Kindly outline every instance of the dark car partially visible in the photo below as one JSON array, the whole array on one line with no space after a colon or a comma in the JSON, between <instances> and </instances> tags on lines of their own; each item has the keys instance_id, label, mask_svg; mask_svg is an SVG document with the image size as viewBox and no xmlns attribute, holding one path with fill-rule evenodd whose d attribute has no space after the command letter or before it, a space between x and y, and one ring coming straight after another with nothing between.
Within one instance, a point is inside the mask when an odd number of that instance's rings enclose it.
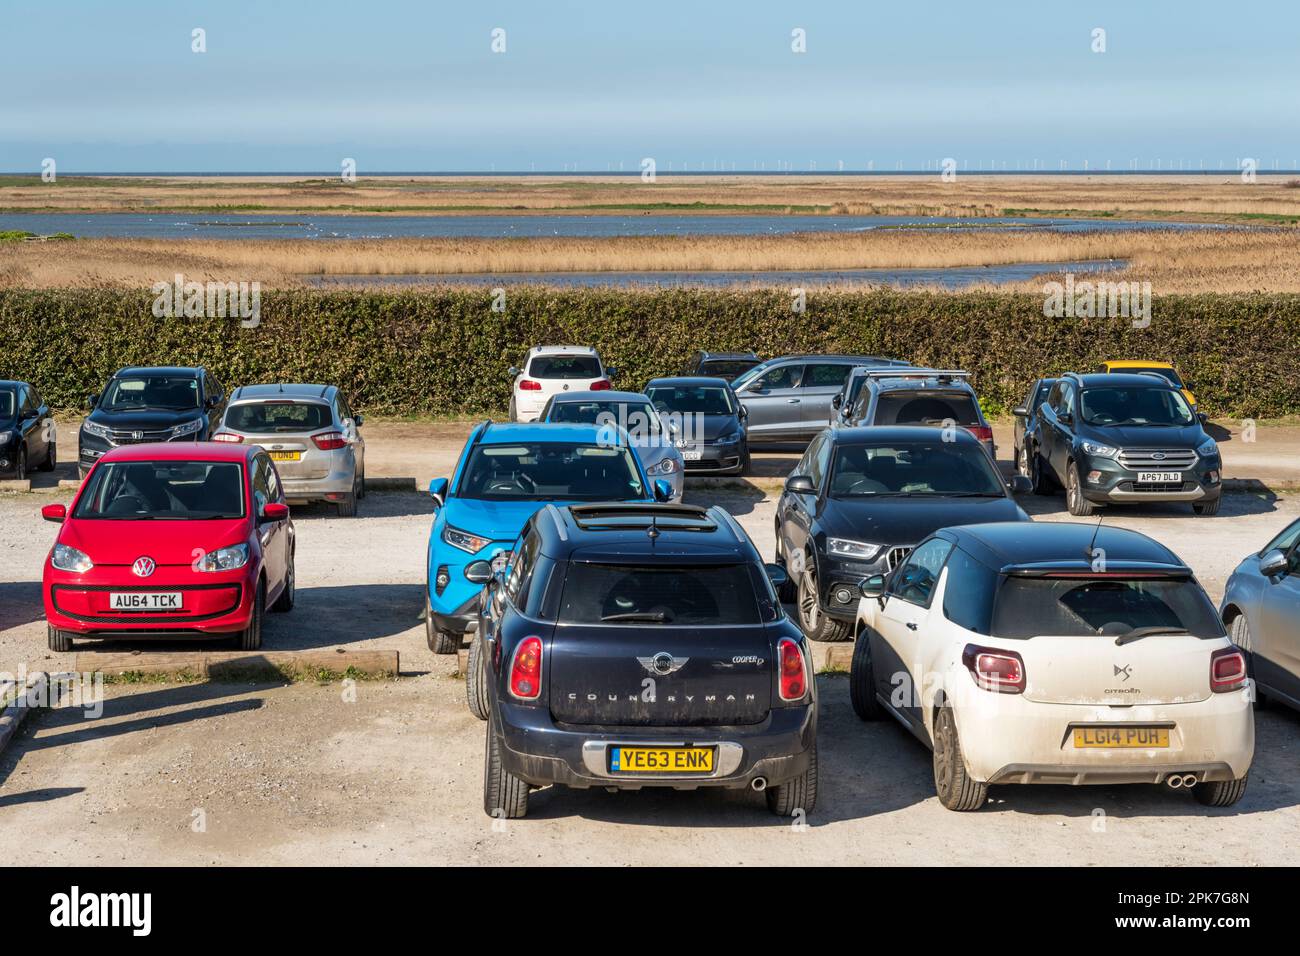
<instances>
[{"instance_id":1,"label":"dark car partially visible","mask_svg":"<svg viewBox=\"0 0 1300 956\"><path fill-rule=\"evenodd\" d=\"M27 382L12 380L0 380L0 473L21 480L26 478L32 466L44 471L52 471L57 463L55 424L50 409L33 386Z\"/></svg>"}]
</instances>

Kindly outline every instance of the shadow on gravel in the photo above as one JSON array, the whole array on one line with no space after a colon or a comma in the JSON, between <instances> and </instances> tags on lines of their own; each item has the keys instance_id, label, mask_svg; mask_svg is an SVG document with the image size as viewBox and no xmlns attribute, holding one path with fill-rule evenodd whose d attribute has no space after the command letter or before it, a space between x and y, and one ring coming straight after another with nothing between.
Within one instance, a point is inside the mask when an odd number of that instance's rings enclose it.
<instances>
[{"instance_id":1,"label":"shadow on gravel","mask_svg":"<svg viewBox=\"0 0 1300 956\"><path fill-rule=\"evenodd\" d=\"M44 619L44 612L41 582L0 582L0 631L37 621Z\"/></svg>"},{"instance_id":2,"label":"shadow on gravel","mask_svg":"<svg viewBox=\"0 0 1300 956\"><path fill-rule=\"evenodd\" d=\"M1271 513L1278 510L1278 495L1271 490L1248 493L1228 493L1223 496L1220 513L1216 516L1203 517L1195 515L1189 503L1155 503L1139 505L1119 505L1103 507L1091 518L1071 518L1066 507L1064 495L1044 496L1029 494L1018 495L1015 500L1034 519L1090 521L1128 518L1179 519L1203 522L1207 531L1213 531L1215 521L1231 517Z\"/></svg>"},{"instance_id":3,"label":"shadow on gravel","mask_svg":"<svg viewBox=\"0 0 1300 956\"><path fill-rule=\"evenodd\" d=\"M399 517L413 515L433 514L433 499L426 493L408 491L398 492L380 492L372 491L357 503L357 515L352 518L339 517L336 505L325 503L318 503L291 505L291 515L294 521L336 520L341 521L354 521L377 517Z\"/></svg>"},{"instance_id":4,"label":"shadow on gravel","mask_svg":"<svg viewBox=\"0 0 1300 956\"><path fill-rule=\"evenodd\" d=\"M54 788L45 788L0 796L0 809L31 803L43 803L84 792L85 787L58 787Z\"/></svg>"}]
</instances>

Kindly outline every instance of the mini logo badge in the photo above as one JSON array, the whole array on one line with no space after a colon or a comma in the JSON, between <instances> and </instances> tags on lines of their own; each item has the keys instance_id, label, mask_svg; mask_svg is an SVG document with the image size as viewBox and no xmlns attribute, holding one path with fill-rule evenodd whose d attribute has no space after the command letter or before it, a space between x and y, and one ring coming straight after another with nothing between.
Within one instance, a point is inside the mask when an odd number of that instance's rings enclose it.
<instances>
[{"instance_id":1,"label":"mini logo badge","mask_svg":"<svg viewBox=\"0 0 1300 956\"><path fill-rule=\"evenodd\" d=\"M148 577L152 575L156 568L155 561L151 558L146 556L142 556L133 561L132 570L135 575L142 577Z\"/></svg>"},{"instance_id":2,"label":"mini logo badge","mask_svg":"<svg viewBox=\"0 0 1300 956\"><path fill-rule=\"evenodd\" d=\"M1131 665L1128 665L1122 668L1113 664L1114 676L1122 676L1122 681L1127 682L1131 677Z\"/></svg>"},{"instance_id":3,"label":"mini logo badge","mask_svg":"<svg viewBox=\"0 0 1300 956\"><path fill-rule=\"evenodd\" d=\"M659 652L650 657L637 657L638 662L649 672L662 676L667 676L677 671L688 662L689 658L685 657L675 657L667 652Z\"/></svg>"}]
</instances>

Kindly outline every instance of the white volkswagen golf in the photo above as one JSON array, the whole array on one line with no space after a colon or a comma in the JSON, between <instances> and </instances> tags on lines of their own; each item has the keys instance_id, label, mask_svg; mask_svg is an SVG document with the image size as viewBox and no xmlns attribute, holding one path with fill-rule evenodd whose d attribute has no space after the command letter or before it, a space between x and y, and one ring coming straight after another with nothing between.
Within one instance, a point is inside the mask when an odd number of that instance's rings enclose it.
<instances>
[{"instance_id":1,"label":"white volkswagen golf","mask_svg":"<svg viewBox=\"0 0 1300 956\"><path fill-rule=\"evenodd\" d=\"M1213 606L1188 567L1168 549L1137 532L1079 524L1027 522L945 528L918 545L888 578L878 575L863 581L850 679L853 708L864 721L888 712L933 750L934 781L941 803L951 810L974 810L986 803L988 785L1014 783L1091 784L1147 783L1189 790L1202 804L1230 806L1243 796L1255 746L1251 690L1243 656L1229 640Z\"/></svg>"},{"instance_id":2,"label":"white volkswagen golf","mask_svg":"<svg viewBox=\"0 0 1300 956\"><path fill-rule=\"evenodd\" d=\"M513 366L508 371L514 380L509 407L510 421L528 422L537 420L548 399L554 395L572 391L598 391L611 389L610 377L617 373L615 369L606 369L594 348L577 346L540 346L530 349L522 370Z\"/></svg>"}]
</instances>

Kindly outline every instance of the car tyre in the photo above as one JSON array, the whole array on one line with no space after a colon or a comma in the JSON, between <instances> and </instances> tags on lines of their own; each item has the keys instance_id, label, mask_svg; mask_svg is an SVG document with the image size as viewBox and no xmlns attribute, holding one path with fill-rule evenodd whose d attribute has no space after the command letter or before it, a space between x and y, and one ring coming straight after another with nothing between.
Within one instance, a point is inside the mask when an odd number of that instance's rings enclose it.
<instances>
[{"instance_id":1,"label":"car tyre","mask_svg":"<svg viewBox=\"0 0 1300 956\"><path fill-rule=\"evenodd\" d=\"M48 446L47 456L40 466L40 470L44 472L49 472L54 471L57 466L57 451L55 442L50 442Z\"/></svg>"},{"instance_id":2,"label":"car tyre","mask_svg":"<svg viewBox=\"0 0 1300 956\"><path fill-rule=\"evenodd\" d=\"M291 552L286 575L285 587L270 609L275 613L288 613L293 608L296 598L296 576L294 556Z\"/></svg>"},{"instance_id":3,"label":"car tyre","mask_svg":"<svg viewBox=\"0 0 1300 956\"><path fill-rule=\"evenodd\" d=\"M1252 640L1248 621L1244 613L1238 613L1229 623L1229 632L1231 641L1245 655L1249 676L1254 680L1253 665ZM1253 688L1253 709L1260 710L1267 706L1267 699L1256 683Z\"/></svg>"},{"instance_id":4,"label":"car tyre","mask_svg":"<svg viewBox=\"0 0 1300 956\"><path fill-rule=\"evenodd\" d=\"M472 640L469 648L466 679L466 695L468 708L473 715L480 720L486 720L488 716L487 671L484 656L484 643L481 637L477 635Z\"/></svg>"},{"instance_id":5,"label":"car tyre","mask_svg":"<svg viewBox=\"0 0 1300 956\"><path fill-rule=\"evenodd\" d=\"M749 450L746 449L741 459L738 476L746 476L751 474L751 456Z\"/></svg>"},{"instance_id":6,"label":"car tyre","mask_svg":"<svg viewBox=\"0 0 1300 956\"><path fill-rule=\"evenodd\" d=\"M263 582L259 581L248 626L240 634L238 640L240 651L251 651L260 649L262 645L262 628L265 609L265 586Z\"/></svg>"},{"instance_id":7,"label":"car tyre","mask_svg":"<svg viewBox=\"0 0 1300 956\"><path fill-rule=\"evenodd\" d=\"M437 654L443 655L455 653L459 650L463 641L463 635L457 632L447 631L437 628L434 622L429 599L426 591L425 626L427 644L430 650Z\"/></svg>"},{"instance_id":8,"label":"car tyre","mask_svg":"<svg viewBox=\"0 0 1300 956\"><path fill-rule=\"evenodd\" d=\"M358 500L363 500L366 496L366 490L364 466L363 467L358 478L356 495Z\"/></svg>"},{"instance_id":9,"label":"car tyre","mask_svg":"<svg viewBox=\"0 0 1300 956\"><path fill-rule=\"evenodd\" d=\"M501 763L500 747L489 719L487 726L485 753L484 792L484 811L495 819L522 819L527 813L530 787L526 782L505 770Z\"/></svg>"},{"instance_id":10,"label":"car tyre","mask_svg":"<svg viewBox=\"0 0 1300 956\"><path fill-rule=\"evenodd\" d=\"M808 768L800 775L784 783L768 788L765 793L768 810L781 817L791 817L801 812L806 816L814 811L817 799L818 781L818 756L815 740L810 752Z\"/></svg>"},{"instance_id":11,"label":"car tyre","mask_svg":"<svg viewBox=\"0 0 1300 956\"><path fill-rule=\"evenodd\" d=\"M970 778L966 769L952 709L947 706L942 706L936 718L935 723L933 758L934 780L937 794L942 805L949 810L965 812L979 809L987 800L987 784L978 782Z\"/></svg>"},{"instance_id":12,"label":"car tyre","mask_svg":"<svg viewBox=\"0 0 1300 956\"><path fill-rule=\"evenodd\" d=\"M52 626L47 624L47 636L48 646L51 651L60 652L70 652L73 648L72 636L70 632L57 629Z\"/></svg>"},{"instance_id":13,"label":"car tyre","mask_svg":"<svg viewBox=\"0 0 1300 956\"><path fill-rule=\"evenodd\" d=\"M799 580L796 604L798 621L805 635L811 640L822 642L841 642L851 637L851 629L847 623L833 619L821 609L815 572L809 566Z\"/></svg>"},{"instance_id":14,"label":"car tyre","mask_svg":"<svg viewBox=\"0 0 1300 956\"><path fill-rule=\"evenodd\" d=\"M16 457L14 469L14 479L20 481L27 478L27 452L25 446L20 446Z\"/></svg>"},{"instance_id":15,"label":"car tyre","mask_svg":"<svg viewBox=\"0 0 1300 956\"><path fill-rule=\"evenodd\" d=\"M345 495L337 504L338 517L355 517L357 513L357 496L354 483L354 489Z\"/></svg>"},{"instance_id":16,"label":"car tyre","mask_svg":"<svg viewBox=\"0 0 1300 956\"><path fill-rule=\"evenodd\" d=\"M1083 497L1077 468L1072 462L1067 469L1067 487L1066 492L1068 512L1072 515L1082 517L1092 516L1098 510L1095 504Z\"/></svg>"},{"instance_id":17,"label":"car tyre","mask_svg":"<svg viewBox=\"0 0 1300 956\"><path fill-rule=\"evenodd\" d=\"M1035 450L1030 458L1029 475L1034 495L1049 496L1054 494L1057 490L1044 471L1042 459ZM1026 455L1031 454L1026 451Z\"/></svg>"},{"instance_id":18,"label":"car tyre","mask_svg":"<svg viewBox=\"0 0 1300 956\"><path fill-rule=\"evenodd\" d=\"M1216 516L1219 512L1222 498L1220 497L1209 502L1195 503L1192 506L1194 514L1198 516Z\"/></svg>"},{"instance_id":19,"label":"car tyre","mask_svg":"<svg viewBox=\"0 0 1300 956\"><path fill-rule=\"evenodd\" d=\"M849 681L851 703L854 711L862 721L872 721L878 719L882 714L882 708L876 696L873 665L870 648L870 631L865 626L856 637L850 668Z\"/></svg>"},{"instance_id":20,"label":"car tyre","mask_svg":"<svg viewBox=\"0 0 1300 956\"><path fill-rule=\"evenodd\" d=\"M1207 782L1200 783L1194 786L1192 792L1197 802L1203 805L1213 807L1225 807L1233 805L1240 801L1246 791L1248 775L1235 780Z\"/></svg>"},{"instance_id":21,"label":"car tyre","mask_svg":"<svg viewBox=\"0 0 1300 956\"><path fill-rule=\"evenodd\" d=\"M780 525L778 522L776 530L775 562L781 566L786 572L786 581L777 589L778 599L783 603L793 603L797 596L796 585L792 578L789 566L781 549L781 536Z\"/></svg>"},{"instance_id":22,"label":"car tyre","mask_svg":"<svg viewBox=\"0 0 1300 956\"><path fill-rule=\"evenodd\" d=\"M517 412L517 407L514 398L511 398L508 407L508 418L509 422L514 423L518 421Z\"/></svg>"}]
</instances>

